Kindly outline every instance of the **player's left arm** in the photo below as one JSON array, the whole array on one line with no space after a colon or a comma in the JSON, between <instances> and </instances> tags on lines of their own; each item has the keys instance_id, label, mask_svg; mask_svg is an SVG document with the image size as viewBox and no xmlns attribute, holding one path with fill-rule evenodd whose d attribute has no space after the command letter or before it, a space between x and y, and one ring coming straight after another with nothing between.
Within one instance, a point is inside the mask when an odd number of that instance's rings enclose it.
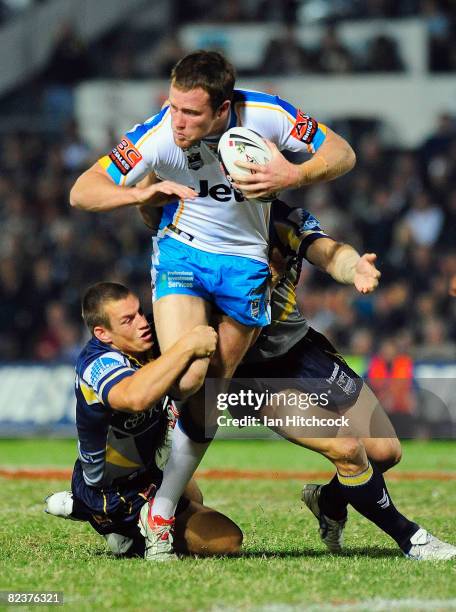
<instances>
[{"instance_id":1,"label":"player's left arm","mask_svg":"<svg viewBox=\"0 0 456 612\"><path fill-rule=\"evenodd\" d=\"M328 237L322 237L315 241L307 248L306 257L311 263L329 274L335 280L340 283L345 284L354 285L359 292L363 294L372 292L377 288L381 274L374 264L378 256L374 253L365 253L361 256L351 245L344 243L340 243Z\"/></svg>"},{"instance_id":2,"label":"player's left arm","mask_svg":"<svg viewBox=\"0 0 456 612\"><path fill-rule=\"evenodd\" d=\"M263 165L237 161L238 166L251 170L252 175L232 175L236 186L250 199L274 194L286 189L299 187L332 180L350 171L356 163L355 153L347 141L328 127L279 98L275 98L282 111L270 116L273 120L270 127L266 124L258 128L259 133L270 134L271 140L265 139L271 151L271 161ZM291 163L281 154L279 148L283 150L308 152L312 154L311 158L300 164ZM290 121L294 121L290 131Z\"/></svg>"}]
</instances>

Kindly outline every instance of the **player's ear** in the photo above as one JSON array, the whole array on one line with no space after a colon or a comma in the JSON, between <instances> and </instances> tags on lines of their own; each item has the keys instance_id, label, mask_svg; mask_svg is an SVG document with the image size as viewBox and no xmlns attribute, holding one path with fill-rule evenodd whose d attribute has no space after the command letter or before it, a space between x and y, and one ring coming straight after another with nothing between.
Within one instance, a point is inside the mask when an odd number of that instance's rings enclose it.
<instances>
[{"instance_id":1,"label":"player's ear","mask_svg":"<svg viewBox=\"0 0 456 612\"><path fill-rule=\"evenodd\" d=\"M228 112L231 106L231 104L230 100L225 100L220 106L217 110L216 113L217 117L219 117L223 115L224 113Z\"/></svg>"},{"instance_id":2,"label":"player's ear","mask_svg":"<svg viewBox=\"0 0 456 612\"><path fill-rule=\"evenodd\" d=\"M109 344L112 342L112 336L110 331L104 327L102 326L95 326L93 331L93 335L99 340L104 343Z\"/></svg>"}]
</instances>

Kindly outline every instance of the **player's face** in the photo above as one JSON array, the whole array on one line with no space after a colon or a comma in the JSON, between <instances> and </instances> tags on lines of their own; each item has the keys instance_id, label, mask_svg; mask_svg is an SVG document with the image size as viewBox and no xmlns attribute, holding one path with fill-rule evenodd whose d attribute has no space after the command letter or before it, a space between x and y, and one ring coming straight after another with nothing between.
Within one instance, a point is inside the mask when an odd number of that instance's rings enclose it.
<instances>
[{"instance_id":1,"label":"player's face","mask_svg":"<svg viewBox=\"0 0 456 612\"><path fill-rule=\"evenodd\" d=\"M209 135L218 133L223 130L227 115L226 107L214 112L211 106L209 95L204 89L198 88L187 91L183 91L171 85L169 94L169 98L173 136L176 145L184 149L189 147L203 138Z\"/></svg>"},{"instance_id":2,"label":"player's face","mask_svg":"<svg viewBox=\"0 0 456 612\"><path fill-rule=\"evenodd\" d=\"M110 343L116 348L126 353L135 355L149 350L153 346L152 330L143 313L138 298L130 293L125 299L108 302L105 306L105 311L109 319L111 328L110 330L105 330L110 337Z\"/></svg>"}]
</instances>

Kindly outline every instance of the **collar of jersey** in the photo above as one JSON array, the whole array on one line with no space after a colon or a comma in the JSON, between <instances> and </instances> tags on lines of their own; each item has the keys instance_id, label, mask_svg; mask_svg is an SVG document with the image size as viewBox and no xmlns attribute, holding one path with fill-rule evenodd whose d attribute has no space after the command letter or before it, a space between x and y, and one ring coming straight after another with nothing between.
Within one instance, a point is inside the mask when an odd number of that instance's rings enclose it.
<instances>
[{"instance_id":1,"label":"collar of jersey","mask_svg":"<svg viewBox=\"0 0 456 612\"><path fill-rule=\"evenodd\" d=\"M141 367L153 359L152 350L148 351L144 354L144 358L141 360L112 346L108 344L103 342L94 336L91 338L95 345L105 349L109 351L114 351L119 353L127 358L130 362L135 364L139 367Z\"/></svg>"},{"instance_id":2,"label":"collar of jersey","mask_svg":"<svg viewBox=\"0 0 456 612\"><path fill-rule=\"evenodd\" d=\"M229 123L228 124L225 131L232 128L236 126L237 122L236 114L235 114L233 106L231 106L230 113ZM203 142L207 144L217 144L223 134L224 133L220 133L220 134L214 136L208 137L203 138L202 141Z\"/></svg>"}]
</instances>

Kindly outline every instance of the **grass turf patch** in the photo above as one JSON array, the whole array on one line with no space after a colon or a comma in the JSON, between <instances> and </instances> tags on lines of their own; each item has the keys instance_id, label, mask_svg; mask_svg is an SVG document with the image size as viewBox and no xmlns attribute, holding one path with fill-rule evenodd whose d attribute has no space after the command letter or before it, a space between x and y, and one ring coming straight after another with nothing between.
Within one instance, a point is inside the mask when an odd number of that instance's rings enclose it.
<instances>
[{"instance_id":1,"label":"grass turf patch","mask_svg":"<svg viewBox=\"0 0 456 612\"><path fill-rule=\"evenodd\" d=\"M44 514L42 501L47 493L65 488L63 481L1 480L0 517L0 543L1 589L32 591L63 590L67 609L179 610L300 609L336 604L372 608L372 599L403 601L396 609L418 610L430 600L440 600L437 610L452 609L456 592L456 566L454 562L416 563L404 559L392 540L351 509L346 534L346 553L340 556L328 555L318 537L316 521L299 500L302 482L294 481L206 481L201 483L207 504L227 514L240 525L245 534L244 551L240 558L185 559L178 563L158 566L139 559L116 559L107 551L103 539L86 524L62 520ZM329 464L316 455L283 442L247 441L217 442L209 451L203 467L222 467L254 469L327 469ZM443 539L454 541L454 509L456 505L456 486L454 482L421 480L417 482L394 482L389 485L391 494L402 511ZM74 458L74 441L1 441L0 446L0 465L71 465ZM405 444L404 470L456 470L455 443L413 443Z\"/></svg>"},{"instance_id":2,"label":"grass turf patch","mask_svg":"<svg viewBox=\"0 0 456 612\"><path fill-rule=\"evenodd\" d=\"M331 464L324 458L315 453L281 440L219 440L211 445L202 462L201 468L221 468L270 470L331 470ZM72 467L77 455L77 445L74 439L0 439L0 467ZM403 461L393 469L406 471L425 470L456 471L456 441L403 441Z\"/></svg>"},{"instance_id":3,"label":"grass turf patch","mask_svg":"<svg viewBox=\"0 0 456 612\"><path fill-rule=\"evenodd\" d=\"M42 513L42 499L46 492L60 486L62 482L3 481L1 506L0 563L3 567L0 588L19 590L63 590L68 609L147 609L186 610L239 609L272 604L304 605L333 602L358 602L380 596L387 599L449 599L454 596L455 563L413 563L403 558L393 542L353 511L347 528L347 552L342 556L329 556L318 538L316 521L298 500L301 483L294 481L269 482L211 482L204 485L207 503L230 515L246 533L243 557L230 559L186 559L176 564L155 566L140 559L122 560L113 558L106 550L103 539L86 524L60 520ZM420 482L419 487L409 482L392 484L391 492L404 511L442 537L451 539L453 535L452 512L456 502L454 491L448 491L447 483Z\"/></svg>"}]
</instances>

